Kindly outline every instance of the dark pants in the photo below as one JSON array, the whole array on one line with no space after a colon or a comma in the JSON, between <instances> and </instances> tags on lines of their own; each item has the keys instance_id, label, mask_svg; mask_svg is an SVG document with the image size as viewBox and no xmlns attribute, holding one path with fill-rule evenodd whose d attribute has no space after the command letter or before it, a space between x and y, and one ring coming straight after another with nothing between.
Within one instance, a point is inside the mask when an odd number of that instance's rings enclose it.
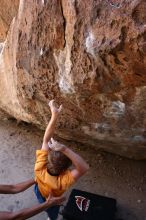
<instances>
[{"instance_id":1,"label":"dark pants","mask_svg":"<svg viewBox=\"0 0 146 220\"><path fill-rule=\"evenodd\" d=\"M48 217L52 218L50 219L52 220L56 220L58 216L60 206L59 205L57 206L53 206L47 209L46 211L48 215ZM41 194L38 188L38 187L37 183L34 188L34 191L39 202L40 203L44 203L46 200Z\"/></svg>"}]
</instances>

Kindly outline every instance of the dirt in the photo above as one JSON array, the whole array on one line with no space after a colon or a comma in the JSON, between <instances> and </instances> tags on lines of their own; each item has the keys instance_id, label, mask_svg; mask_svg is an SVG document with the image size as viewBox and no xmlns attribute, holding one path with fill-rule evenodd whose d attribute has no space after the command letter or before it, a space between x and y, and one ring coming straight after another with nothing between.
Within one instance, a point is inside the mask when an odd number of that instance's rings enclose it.
<instances>
[{"instance_id":1,"label":"dirt","mask_svg":"<svg viewBox=\"0 0 146 220\"><path fill-rule=\"evenodd\" d=\"M92 148L68 141L66 144L84 157L89 162L90 168L89 173L80 179L80 181L73 187L106 196L112 197L117 199L118 208L117 215L120 219L127 220L146 220L146 209L145 211L146 203L146 161L136 161L127 159L111 154L98 151ZM25 124L23 123L17 124L15 120L8 120L4 116L0 123L0 183L2 184L17 183L33 177L33 170L35 158L35 150L40 148L43 132L31 125ZM30 189L22 193L15 195L0 195L0 211L7 210L11 211L18 210L25 207L29 207L37 203L37 201L33 192L33 186ZM30 219L37 220L42 220L46 219L46 215L44 212ZM68 191L67 196L70 195Z\"/></svg>"}]
</instances>

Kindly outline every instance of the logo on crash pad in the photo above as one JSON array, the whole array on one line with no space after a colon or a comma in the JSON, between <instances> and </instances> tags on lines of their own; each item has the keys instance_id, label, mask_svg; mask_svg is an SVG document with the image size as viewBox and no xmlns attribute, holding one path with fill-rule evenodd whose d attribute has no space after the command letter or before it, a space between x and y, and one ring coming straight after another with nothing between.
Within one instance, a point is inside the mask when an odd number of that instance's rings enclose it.
<instances>
[{"instance_id":1,"label":"logo on crash pad","mask_svg":"<svg viewBox=\"0 0 146 220\"><path fill-rule=\"evenodd\" d=\"M88 209L90 204L90 200L86 199L85 197L79 196L75 196L76 202L76 204L80 211L87 211Z\"/></svg>"}]
</instances>

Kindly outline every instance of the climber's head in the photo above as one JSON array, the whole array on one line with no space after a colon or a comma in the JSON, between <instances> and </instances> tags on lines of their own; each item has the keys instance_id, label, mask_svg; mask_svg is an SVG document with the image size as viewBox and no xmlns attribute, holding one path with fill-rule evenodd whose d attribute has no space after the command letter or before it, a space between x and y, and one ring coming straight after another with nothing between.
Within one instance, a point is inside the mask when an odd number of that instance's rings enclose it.
<instances>
[{"instance_id":1,"label":"climber's head","mask_svg":"<svg viewBox=\"0 0 146 220\"><path fill-rule=\"evenodd\" d=\"M59 151L55 151L51 150L48 156L48 162L47 167L48 171L51 175L56 176L60 175L61 173L65 171L70 167L72 163L70 159L65 155L61 152Z\"/></svg>"}]
</instances>

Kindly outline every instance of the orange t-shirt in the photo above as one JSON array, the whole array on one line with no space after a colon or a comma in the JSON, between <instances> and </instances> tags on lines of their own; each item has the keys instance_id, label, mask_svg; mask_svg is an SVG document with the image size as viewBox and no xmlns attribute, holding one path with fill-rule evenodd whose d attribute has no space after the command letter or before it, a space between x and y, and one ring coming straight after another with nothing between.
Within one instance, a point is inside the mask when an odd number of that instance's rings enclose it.
<instances>
[{"instance_id":1,"label":"orange t-shirt","mask_svg":"<svg viewBox=\"0 0 146 220\"><path fill-rule=\"evenodd\" d=\"M34 171L35 173L35 179L38 185L39 190L44 198L47 198L50 192L52 195L57 197L58 196L62 195L75 181L71 173L72 172L68 170L64 172L58 176L53 176L49 174L47 170L48 156L48 151L42 150L37 150L36 153L36 159Z\"/></svg>"}]
</instances>

